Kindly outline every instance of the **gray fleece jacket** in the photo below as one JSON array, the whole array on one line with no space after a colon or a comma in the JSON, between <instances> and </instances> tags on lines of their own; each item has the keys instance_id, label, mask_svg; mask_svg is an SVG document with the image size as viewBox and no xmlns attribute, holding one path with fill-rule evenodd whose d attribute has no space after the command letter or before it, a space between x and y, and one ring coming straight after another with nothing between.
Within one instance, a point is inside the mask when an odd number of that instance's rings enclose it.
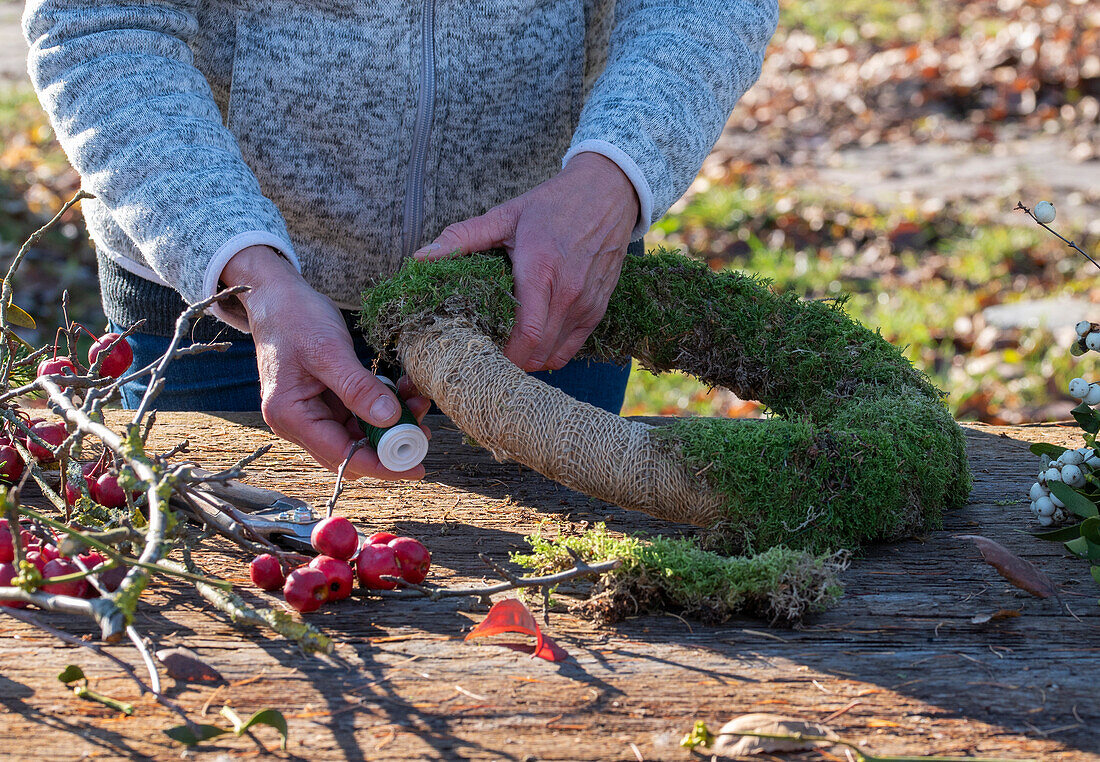
<instances>
[{"instance_id":1,"label":"gray fleece jacket","mask_svg":"<svg viewBox=\"0 0 1100 762\"><path fill-rule=\"evenodd\" d=\"M147 281L169 286L192 303L213 293L227 259L248 245L270 244L297 266L311 285L346 309L356 308L362 288L396 270L403 259L450 223L479 214L553 176L576 153L593 150L616 162L633 183L641 203L636 239L686 191L736 102L759 75L763 53L777 22L777 0L78 0L29 0L23 18L32 81L71 162L96 200L83 203L88 228L102 258Z\"/></svg>"}]
</instances>

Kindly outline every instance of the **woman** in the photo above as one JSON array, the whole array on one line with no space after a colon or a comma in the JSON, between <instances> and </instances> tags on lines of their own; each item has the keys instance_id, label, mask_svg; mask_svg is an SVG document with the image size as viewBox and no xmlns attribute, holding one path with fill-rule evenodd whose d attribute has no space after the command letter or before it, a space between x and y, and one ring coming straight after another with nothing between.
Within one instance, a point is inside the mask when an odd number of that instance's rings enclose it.
<instances>
[{"instance_id":1,"label":"woman","mask_svg":"<svg viewBox=\"0 0 1100 762\"><path fill-rule=\"evenodd\" d=\"M778 14L775 0L491 0L469 3L440 0L30 0L23 17L31 78L70 160L95 198L82 206L98 254L105 312L116 326L148 321L132 341L138 362L159 354L184 303L208 297L224 286L250 286L237 302L218 304L196 329L195 339L229 338L235 346L225 355L206 354L179 361L157 406L196 409L262 409L267 424L331 469L340 463L357 436L350 414L383 427L400 414L393 395L364 367L369 353L347 328L363 287L394 272L406 256L431 257L504 246L513 260L517 323L504 353L526 372L556 371L546 380L609 410L620 407L629 367L569 362L602 316L626 252L689 186L738 98L755 80ZM419 478L423 470L388 473L368 450L357 452L348 473L386 478ZM429 404L405 387L418 414ZM144 391L136 384L125 391L130 404Z\"/></svg>"}]
</instances>

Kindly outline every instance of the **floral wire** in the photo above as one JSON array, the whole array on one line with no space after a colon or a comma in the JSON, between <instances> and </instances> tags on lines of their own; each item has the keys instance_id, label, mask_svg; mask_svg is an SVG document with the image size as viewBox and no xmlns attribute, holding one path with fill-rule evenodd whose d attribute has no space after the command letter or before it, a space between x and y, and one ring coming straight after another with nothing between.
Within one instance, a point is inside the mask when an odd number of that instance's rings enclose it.
<instances>
[{"instance_id":1,"label":"floral wire","mask_svg":"<svg viewBox=\"0 0 1100 762\"><path fill-rule=\"evenodd\" d=\"M353 457L358 450L369 444L369 440L364 438L356 441L351 446L347 455L338 469L333 494L326 506L326 518L330 518L343 488L345 472Z\"/></svg>"}]
</instances>

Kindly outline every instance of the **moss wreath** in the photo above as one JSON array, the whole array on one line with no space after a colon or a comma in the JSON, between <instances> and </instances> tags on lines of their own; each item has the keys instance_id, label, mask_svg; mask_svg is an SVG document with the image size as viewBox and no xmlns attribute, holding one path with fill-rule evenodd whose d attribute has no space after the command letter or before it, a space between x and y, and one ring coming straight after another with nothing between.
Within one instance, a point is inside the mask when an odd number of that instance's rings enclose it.
<instances>
[{"instance_id":1,"label":"moss wreath","mask_svg":"<svg viewBox=\"0 0 1100 762\"><path fill-rule=\"evenodd\" d=\"M844 313L843 300L812 301L772 290L766 280L734 271L715 272L701 262L674 252L660 250L626 260L605 316L578 356L619 362L630 355L654 373L681 369L711 386L726 387L742 398L761 401L772 414L762 421L689 417L658 428L616 416L578 401L520 371L500 353L514 322L511 269L502 251L425 263L410 261L396 275L365 292L361 326L372 345L400 362L416 386L472 438L499 458L512 458L573 489L655 517L702 526L706 543L725 552L756 554L778 546L814 553L853 550L866 542L899 539L938 525L942 510L964 504L971 486L962 432L945 405L944 395L891 344Z\"/></svg>"}]
</instances>

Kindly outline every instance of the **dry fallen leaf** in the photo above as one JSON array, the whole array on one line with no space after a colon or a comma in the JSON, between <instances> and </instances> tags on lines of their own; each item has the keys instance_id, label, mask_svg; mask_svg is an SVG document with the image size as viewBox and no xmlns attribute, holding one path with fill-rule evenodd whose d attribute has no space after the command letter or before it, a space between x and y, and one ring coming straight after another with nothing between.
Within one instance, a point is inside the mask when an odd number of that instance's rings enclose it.
<instances>
[{"instance_id":1,"label":"dry fallen leaf","mask_svg":"<svg viewBox=\"0 0 1100 762\"><path fill-rule=\"evenodd\" d=\"M826 725L800 720L796 718L766 713L752 713L737 717L724 725L716 735L713 745L702 749L706 753L721 758L737 758L770 753L813 749L829 743L820 741L801 740L790 738L766 738L741 734L748 732L771 735L824 737L836 741L839 737Z\"/></svg>"},{"instance_id":2,"label":"dry fallen leaf","mask_svg":"<svg viewBox=\"0 0 1100 762\"><path fill-rule=\"evenodd\" d=\"M226 682L221 674L201 660L196 653L186 648L179 647L170 649L161 649L155 652L157 659L163 663L169 676L176 680L188 682L222 683Z\"/></svg>"},{"instance_id":3,"label":"dry fallen leaf","mask_svg":"<svg viewBox=\"0 0 1100 762\"><path fill-rule=\"evenodd\" d=\"M485 619L466 635L465 640L493 635L505 632L517 632L532 635L537 639L532 652L533 656L553 662L563 661L568 657L568 653L542 632L533 616L524 604L517 599L510 598L499 601L493 605Z\"/></svg>"},{"instance_id":4,"label":"dry fallen leaf","mask_svg":"<svg viewBox=\"0 0 1100 762\"><path fill-rule=\"evenodd\" d=\"M970 621L974 624L983 624L992 621L1020 616L1022 612L1012 609L1001 609L992 613L975 615Z\"/></svg>"},{"instance_id":5,"label":"dry fallen leaf","mask_svg":"<svg viewBox=\"0 0 1100 762\"><path fill-rule=\"evenodd\" d=\"M1015 586L1039 598L1047 598L1057 593L1053 583L1048 576L1028 561L1019 557L1000 544L983 536L975 535L959 535L958 538L972 540L978 548L984 560L993 567L1006 579Z\"/></svg>"}]
</instances>

